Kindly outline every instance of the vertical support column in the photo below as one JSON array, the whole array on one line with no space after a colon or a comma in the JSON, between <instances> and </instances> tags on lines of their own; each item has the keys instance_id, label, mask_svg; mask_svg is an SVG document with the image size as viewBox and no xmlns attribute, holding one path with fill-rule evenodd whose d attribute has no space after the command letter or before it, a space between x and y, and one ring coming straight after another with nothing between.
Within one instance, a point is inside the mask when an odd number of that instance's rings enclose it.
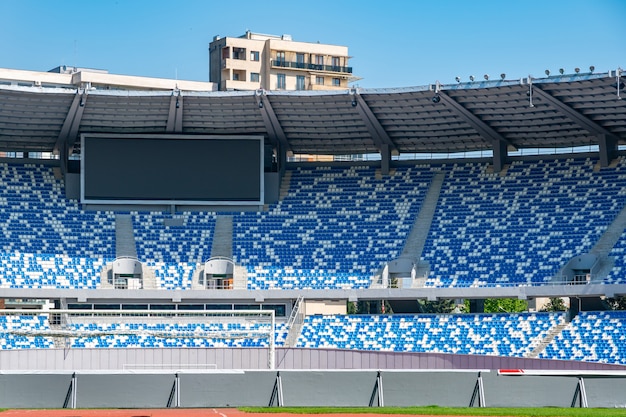
<instances>
[{"instance_id":1,"label":"vertical support column","mask_svg":"<svg viewBox=\"0 0 626 417\"><path fill-rule=\"evenodd\" d=\"M381 164L381 174L384 175L388 175L390 170L391 155L390 146L387 144L383 144L380 146Z\"/></svg>"},{"instance_id":2,"label":"vertical support column","mask_svg":"<svg viewBox=\"0 0 626 417\"><path fill-rule=\"evenodd\" d=\"M508 157L507 146L506 142L501 140L494 142L493 150L493 167L494 173L498 173L502 171L506 163L508 163Z\"/></svg>"},{"instance_id":3,"label":"vertical support column","mask_svg":"<svg viewBox=\"0 0 626 417\"><path fill-rule=\"evenodd\" d=\"M282 382L280 372L277 372L275 382L270 399L268 407L272 407L275 402L277 407L283 407L284 405L283 391L282 386Z\"/></svg>"},{"instance_id":4,"label":"vertical support column","mask_svg":"<svg viewBox=\"0 0 626 417\"><path fill-rule=\"evenodd\" d=\"M476 383L474 388L469 407L473 407L477 399L478 403L478 407L482 408L486 406L485 404L484 389L482 377L481 372L479 372Z\"/></svg>"},{"instance_id":5,"label":"vertical support column","mask_svg":"<svg viewBox=\"0 0 626 417\"><path fill-rule=\"evenodd\" d=\"M72 389L71 406L72 410L77 408L77 380L76 373L73 373L72 378Z\"/></svg>"},{"instance_id":6,"label":"vertical support column","mask_svg":"<svg viewBox=\"0 0 626 417\"><path fill-rule=\"evenodd\" d=\"M287 157L287 152L285 147L283 146L277 146L276 150L277 154L278 171L280 174L280 180L284 174L286 169Z\"/></svg>"},{"instance_id":7,"label":"vertical support column","mask_svg":"<svg viewBox=\"0 0 626 417\"><path fill-rule=\"evenodd\" d=\"M583 377L578 377L578 381L572 401L571 406L572 408L576 407L577 399L580 408L588 408L588 405L584 381Z\"/></svg>"},{"instance_id":8,"label":"vertical support column","mask_svg":"<svg viewBox=\"0 0 626 417\"><path fill-rule=\"evenodd\" d=\"M76 408L75 391L76 374L74 373L73 372L70 382L68 390L62 408Z\"/></svg>"},{"instance_id":9,"label":"vertical support column","mask_svg":"<svg viewBox=\"0 0 626 417\"><path fill-rule=\"evenodd\" d=\"M484 313L484 304L485 300L483 299L470 299L469 303L470 305L470 313Z\"/></svg>"},{"instance_id":10,"label":"vertical support column","mask_svg":"<svg viewBox=\"0 0 626 417\"><path fill-rule=\"evenodd\" d=\"M269 351L268 366L270 370L276 369L275 368L275 314L272 310L271 319L271 326L269 340Z\"/></svg>"},{"instance_id":11,"label":"vertical support column","mask_svg":"<svg viewBox=\"0 0 626 417\"><path fill-rule=\"evenodd\" d=\"M174 381L167 403L166 407L169 408L175 407L176 408L180 407L180 379L178 373L176 373Z\"/></svg>"},{"instance_id":12,"label":"vertical support column","mask_svg":"<svg viewBox=\"0 0 626 417\"><path fill-rule=\"evenodd\" d=\"M377 407L384 407L384 393L382 377L382 371L378 370L375 385L372 394L370 398L369 407L373 407L375 399L377 399Z\"/></svg>"},{"instance_id":13,"label":"vertical support column","mask_svg":"<svg viewBox=\"0 0 626 417\"><path fill-rule=\"evenodd\" d=\"M599 158L601 167L605 167L609 166L612 160L617 157L618 145L617 138L604 134L598 135L599 154Z\"/></svg>"}]
</instances>

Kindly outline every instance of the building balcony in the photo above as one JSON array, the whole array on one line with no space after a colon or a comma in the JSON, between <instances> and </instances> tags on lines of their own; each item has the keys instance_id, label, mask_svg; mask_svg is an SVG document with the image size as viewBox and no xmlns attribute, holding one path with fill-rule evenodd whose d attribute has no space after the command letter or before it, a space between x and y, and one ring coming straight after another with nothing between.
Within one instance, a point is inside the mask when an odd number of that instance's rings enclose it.
<instances>
[{"instance_id":1,"label":"building balcony","mask_svg":"<svg viewBox=\"0 0 626 417\"><path fill-rule=\"evenodd\" d=\"M272 67L309 70L318 71L330 72L343 73L352 73L352 67L343 66L323 65L296 62L292 61L272 60L271 63Z\"/></svg>"}]
</instances>

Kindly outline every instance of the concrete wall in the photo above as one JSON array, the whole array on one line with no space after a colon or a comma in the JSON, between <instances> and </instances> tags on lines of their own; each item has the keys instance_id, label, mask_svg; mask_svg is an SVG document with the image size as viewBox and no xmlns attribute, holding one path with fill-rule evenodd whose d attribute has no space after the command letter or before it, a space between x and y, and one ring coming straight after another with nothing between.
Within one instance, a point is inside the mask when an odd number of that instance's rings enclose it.
<instances>
[{"instance_id":1,"label":"concrete wall","mask_svg":"<svg viewBox=\"0 0 626 417\"><path fill-rule=\"evenodd\" d=\"M303 304L304 308L303 312L306 316L319 314L328 315L343 315L347 314L347 305L345 300L305 300Z\"/></svg>"},{"instance_id":2,"label":"concrete wall","mask_svg":"<svg viewBox=\"0 0 626 417\"><path fill-rule=\"evenodd\" d=\"M0 374L0 403L7 408L134 408L268 406L398 406L470 406L474 392L478 390L472 406L480 406L478 398L484 398L482 405L490 407L534 406L539 407L555 406L568 407L572 404L579 381L578 376L501 376L494 372L477 370L459 371L355 371L214 371L199 372L189 371L167 372L128 372L108 373L88 372L64 373ZM588 404L592 407L626 407L626 374L610 376L583 376Z\"/></svg>"}]
</instances>

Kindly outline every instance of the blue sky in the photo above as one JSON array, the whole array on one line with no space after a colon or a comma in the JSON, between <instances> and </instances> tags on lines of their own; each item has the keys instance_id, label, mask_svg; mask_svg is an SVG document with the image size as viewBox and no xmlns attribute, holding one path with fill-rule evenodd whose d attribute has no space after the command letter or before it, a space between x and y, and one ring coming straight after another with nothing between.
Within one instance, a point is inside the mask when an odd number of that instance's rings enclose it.
<instances>
[{"instance_id":1,"label":"blue sky","mask_svg":"<svg viewBox=\"0 0 626 417\"><path fill-rule=\"evenodd\" d=\"M545 68L555 74L561 66L570 74L576 66L585 71L593 64L599 73L626 66L626 0L526 0L522 1L468 0L350 0L334 1L268 0L264 1L160 0L0 0L0 68L46 71L61 64L104 69L120 74L208 81L208 45L214 35L238 36L247 31L272 34L290 34L295 41L328 43L348 46L355 75L362 77L358 85L365 88L421 86L437 82L452 83L457 75L466 81L471 74L481 78L486 73L496 78L504 72L509 80L528 76L543 77Z\"/></svg>"}]
</instances>

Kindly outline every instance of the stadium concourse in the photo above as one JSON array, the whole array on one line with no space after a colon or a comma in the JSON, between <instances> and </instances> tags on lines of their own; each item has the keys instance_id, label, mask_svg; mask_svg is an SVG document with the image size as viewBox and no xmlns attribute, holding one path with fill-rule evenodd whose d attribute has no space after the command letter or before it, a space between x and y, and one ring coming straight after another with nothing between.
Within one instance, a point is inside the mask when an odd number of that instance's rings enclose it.
<instances>
[{"instance_id":1,"label":"stadium concourse","mask_svg":"<svg viewBox=\"0 0 626 417\"><path fill-rule=\"evenodd\" d=\"M341 92L215 91L184 90L185 84L142 83L134 87L81 70L70 76L0 69L0 247L0 289L6 310L0 314L0 368L9 372L156 369L165 363L173 369L202 368L211 356L210 369L354 369L415 368L494 369L498 367L598 371L621 370L626 363L626 313L609 309L608 300L626 296L626 153L626 106L621 69L540 78L507 79L398 89L352 89ZM469 299L469 313L424 314L422 301ZM484 313L484 299L511 298L529 301L529 311ZM568 311L541 313L538 299L565 298ZM348 307L364 300L369 310L348 315ZM255 312L273 312L270 323L253 317ZM374 352L369 365L355 352ZM268 361L258 351L271 349Z\"/></svg>"}]
</instances>

